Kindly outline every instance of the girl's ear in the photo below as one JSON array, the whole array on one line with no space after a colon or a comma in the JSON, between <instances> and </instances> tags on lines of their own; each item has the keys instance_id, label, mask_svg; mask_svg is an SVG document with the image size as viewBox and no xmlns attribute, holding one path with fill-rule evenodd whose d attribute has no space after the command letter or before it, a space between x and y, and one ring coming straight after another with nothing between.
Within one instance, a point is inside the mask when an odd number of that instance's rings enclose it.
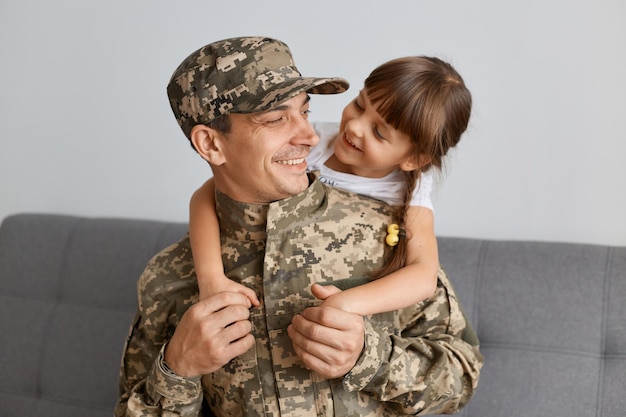
<instances>
[{"instance_id":1,"label":"girl's ear","mask_svg":"<svg viewBox=\"0 0 626 417\"><path fill-rule=\"evenodd\" d=\"M403 171L413 171L418 170L430 163L431 159L428 155L424 154L417 155L419 156L412 155L406 158L404 161L399 164L399 168Z\"/></svg>"},{"instance_id":2,"label":"girl's ear","mask_svg":"<svg viewBox=\"0 0 626 417\"><path fill-rule=\"evenodd\" d=\"M200 155L204 159L212 165L220 165L225 163L222 145L223 135L214 129L204 125L195 125L191 131L190 138L193 145L196 150Z\"/></svg>"}]
</instances>

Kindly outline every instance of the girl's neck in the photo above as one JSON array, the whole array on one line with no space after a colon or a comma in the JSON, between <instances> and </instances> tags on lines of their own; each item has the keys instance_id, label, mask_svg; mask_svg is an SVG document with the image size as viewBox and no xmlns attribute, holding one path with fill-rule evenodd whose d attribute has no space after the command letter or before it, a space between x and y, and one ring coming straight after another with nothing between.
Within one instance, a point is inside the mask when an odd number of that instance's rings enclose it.
<instances>
[{"instance_id":1,"label":"girl's neck","mask_svg":"<svg viewBox=\"0 0 626 417\"><path fill-rule=\"evenodd\" d=\"M334 153L325 161L324 165L329 168L337 172L349 174L358 175L353 171L351 166L345 164L338 159Z\"/></svg>"},{"instance_id":2,"label":"girl's neck","mask_svg":"<svg viewBox=\"0 0 626 417\"><path fill-rule=\"evenodd\" d=\"M366 178L382 178L390 174L393 170L385 172L381 171L361 170L356 168L352 165L348 165L340 161L334 153L326 160L327 161L323 164L327 167L337 172L354 175Z\"/></svg>"}]
</instances>

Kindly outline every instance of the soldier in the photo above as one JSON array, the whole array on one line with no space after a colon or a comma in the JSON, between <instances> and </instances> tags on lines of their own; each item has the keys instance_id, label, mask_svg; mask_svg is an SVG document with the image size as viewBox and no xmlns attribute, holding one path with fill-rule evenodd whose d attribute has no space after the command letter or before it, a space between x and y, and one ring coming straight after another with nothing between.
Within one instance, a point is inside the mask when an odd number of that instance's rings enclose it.
<instances>
[{"instance_id":1,"label":"soldier","mask_svg":"<svg viewBox=\"0 0 626 417\"><path fill-rule=\"evenodd\" d=\"M224 269L228 277L253 289L260 299L256 307L241 293L221 292L198 302L198 289L188 235L154 256L139 279L139 309L132 324L121 365L120 394L115 416L201 415L270 416L336 415L373 416L425 413L453 413L467 403L476 388L482 361L475 335L466 320L447 276L440 269L435 294L425 302L399 310L365 317L320 304L325 295L311 290L313 283L333 284L341 289L361 284L370 271L380 268L389 249L384 242L387 227L393 220L389 207L381 202L325 186L313 175L307 174L305 157L319 139L308 121L309 94L341 93L349 87L343 78L303 78L294 65L288 46L277 40L259 36L216 41L189 55L175 71L167 88L174 115L194 148L211 166L215 182Z\"/></svg>"}]
</instances>

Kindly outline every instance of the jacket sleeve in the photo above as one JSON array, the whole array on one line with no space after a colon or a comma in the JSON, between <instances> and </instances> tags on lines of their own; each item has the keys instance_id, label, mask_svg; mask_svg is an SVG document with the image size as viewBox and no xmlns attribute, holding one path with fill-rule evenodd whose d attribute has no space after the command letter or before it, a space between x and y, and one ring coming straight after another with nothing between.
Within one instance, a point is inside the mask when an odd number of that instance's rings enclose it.
<instances>
[{"instance_id":1,"label":"jacket sleeve","mask_svg":"<svg viewBox=\"0 0 626 417\"><path fill-rule=\"evenodd\" d=\"M443 270L439 270L438 289L433 297L417 305L401 311L394 326L389 326L373 317L366 320L366 339L364 351L356 365L343 379L343 387L348 391L363 391L382 402L396 414L426 414L455 413L467 404L477 387L483 358L479 350L478 340L463 312L452 287Z\"/></svg>"},{"instance_id":2,"label":"jacket sleeve","mask_svg":"<svg viewBox=\"0 0 626 417\"><path fill-rule=\"evenodd\" d=\"M138 309L124 347L120 371L119 388L119 396L114 413L114 417L133 416L173 416L196 417L201 415L202 402L203 396L200 378L183 378L176 375L166 366L162 359L164 349L182 315L190 305L197 301L190 278L188 262L178 245L172 245L154 257L148 264L138 283ZM174 299L185 301L174 303Z\"/></svg>"}]
</instances>

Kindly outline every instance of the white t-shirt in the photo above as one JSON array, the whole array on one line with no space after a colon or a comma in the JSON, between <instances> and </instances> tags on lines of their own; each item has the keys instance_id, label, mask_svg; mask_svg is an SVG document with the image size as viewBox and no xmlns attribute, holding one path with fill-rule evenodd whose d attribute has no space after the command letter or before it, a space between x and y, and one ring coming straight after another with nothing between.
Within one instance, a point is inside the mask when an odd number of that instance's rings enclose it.
<instances>
[{"instance_id":1,"label":"white t-shirt","mask_svg":"<svg viewBox=\"0 0 626 417\"><path fill-rule=\"evenodd\" d=\"M334 187L353 192L381 200L391 205L402 205L405 184L400 170L396 169L385 177L379 178L368 178L350 174L338 172L327 167L324 163L333 155L334 148L330 143L339 131L339 123L317 122L312 124L320 139L320 143L312 149L307 159L308 169L312 171L320 170L320 181ZM433 180L432 173L428 170L422 174L414 191L411 202L411 206L421 206L433 210L431 195Z\"/></svg>"}]
</instances>

